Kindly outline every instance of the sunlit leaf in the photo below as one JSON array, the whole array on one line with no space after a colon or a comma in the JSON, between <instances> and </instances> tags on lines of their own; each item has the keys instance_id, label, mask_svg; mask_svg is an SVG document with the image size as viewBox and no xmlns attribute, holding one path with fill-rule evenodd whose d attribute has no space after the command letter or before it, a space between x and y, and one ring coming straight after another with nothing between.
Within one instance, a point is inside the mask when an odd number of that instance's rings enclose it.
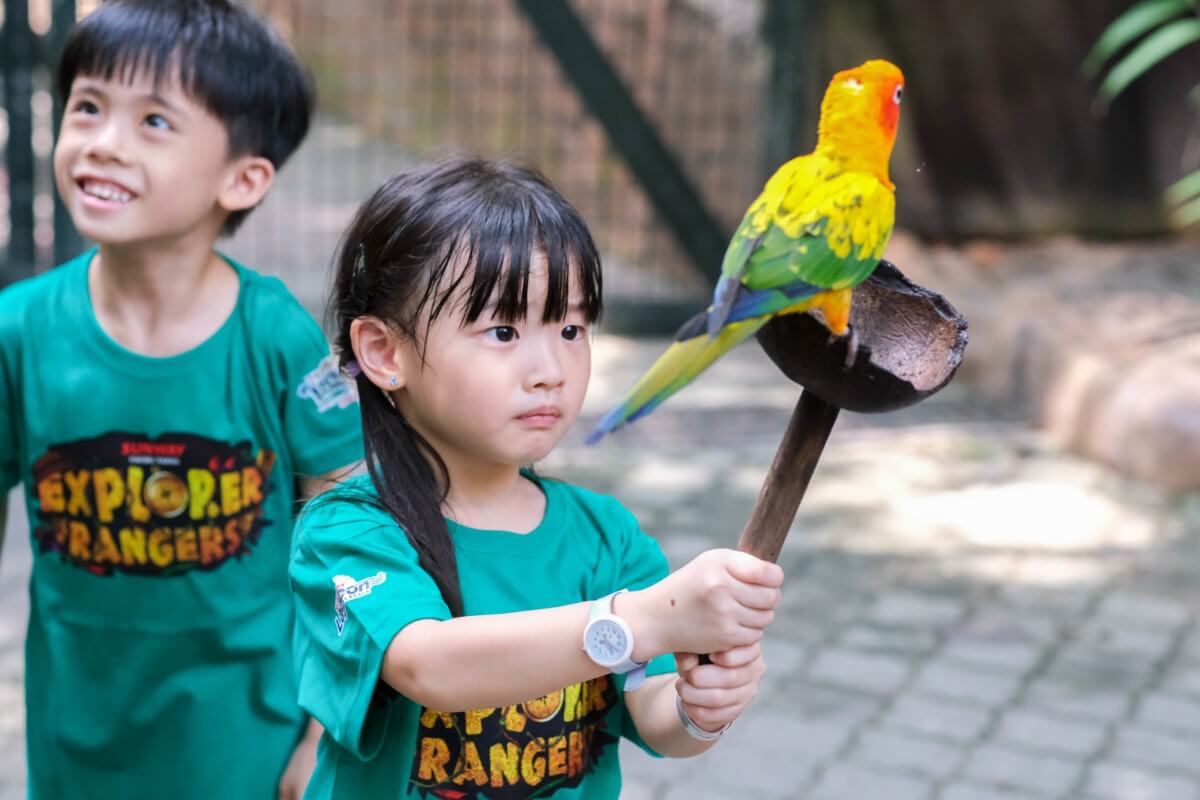
<instances>
[{"instance_id":1,"label":"sunlit leaf","mask_svg":"<svg viewBox=\"0 0 1200 800\"><path fill-rule=\"evenodd\" d=\"M1200 19L1181 19L1162 27L1147 37L1114 66L1102 83L1099 92L1104 102L1110 102L1147 70L1184 46L1200 40Z\"/></svg>"},{"instance_id":2,"label":"sunlit leaf","mask_svg":"<svg viewBox=\"0 0 1200 800\"><path fill-rule=\"evenodd\" d=\"M1170 216L1172 223L1179 227L1185 227L1194 224L1200 220L1200 198L1196 198L1172 212Z\"/></svg>"},{"instance_id":3,"label":"sunlit leaf","mask_svg":"<svg viewBox=\"0 0 1200 800\"><path fill-rule=\"evenodd\" d=\"M1191 10L1193 4L1187 0L1144 0L1129 9L1110 24L1103 32L1083 64L1084 72L1090 76L1095 76L1103 64L1116 53L1139 37L1162 24Z\"/></svg>"},{"instance_id":4,"label":"sunlit leaf","mask_svg":"<svg viewBox=\"0 0 1200 800\"><path fill-rule=\"evenodd\" d=\"M1165 195L1169 204L1175 206L1180 205L1196 196L1200 195L1200 169L1181 179L1166 189Z\"/></svg>"}]
</instances>

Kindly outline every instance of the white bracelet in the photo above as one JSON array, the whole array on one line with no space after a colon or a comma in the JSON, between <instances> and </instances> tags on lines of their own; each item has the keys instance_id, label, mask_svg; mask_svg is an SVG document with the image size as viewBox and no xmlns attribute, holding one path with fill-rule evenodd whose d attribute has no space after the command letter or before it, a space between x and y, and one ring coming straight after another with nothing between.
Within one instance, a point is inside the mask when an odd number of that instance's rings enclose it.
<instances>
[{"instance_id":1,"label":"white bracelet","mask_svg":"<svg viewBox=\"0 0 1200 800\"><path fill-rule=\"evenodd\" d=\"M678 717L685 731L695 739L708 742L715 741L724 735L732 723L728 723L718 730L714 732L704 730L695 723L683 708L682 700L677 692L675 700L675 705Z\"/></svg>"}]
</instances>

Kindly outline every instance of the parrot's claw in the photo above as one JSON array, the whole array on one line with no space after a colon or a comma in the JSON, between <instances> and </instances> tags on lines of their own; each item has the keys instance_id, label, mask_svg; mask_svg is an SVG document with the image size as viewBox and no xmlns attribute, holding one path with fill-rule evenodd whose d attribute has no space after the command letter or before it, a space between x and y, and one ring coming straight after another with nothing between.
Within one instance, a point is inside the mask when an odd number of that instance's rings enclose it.
<instances>
[{"instance_id":1,"label":"parrot's claw","mask_svg":"<svg viewBox=\"0 0 1200 800\"><path fill-rule=\"evenodd\" d=\"M838 340L843 340L846 342L847 350L844 363L846 370L852 369L856 361L859 342L856 329L852 326L848 326L847 333L840 336L836 334L831 334L829 342L831 344Z\"/></svg>"}]
</instances>

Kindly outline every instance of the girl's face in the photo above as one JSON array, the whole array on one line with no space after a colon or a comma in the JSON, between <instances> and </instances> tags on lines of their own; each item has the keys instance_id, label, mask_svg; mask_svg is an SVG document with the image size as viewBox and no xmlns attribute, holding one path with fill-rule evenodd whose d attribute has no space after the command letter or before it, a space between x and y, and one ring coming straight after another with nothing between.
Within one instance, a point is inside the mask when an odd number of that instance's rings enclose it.
<instances>
[{"instance_id":1,"label":"girl's face","mask_svg":"<svg viewBox=\"0 0 1200 800\"><path fill-rule=\"evenodd\" d=\"M428 440L452 470L519 466L534 463L547 455L576 418L587 390L591 366L590 331L580 308L582 299L577 280L571 280L570 310L562 321L541 322L547 291L547 269L544 255L535 254L530 265L527 318L508 324L496 320L487 308L475 322L464 325L457 315L448 311L433 322L425 336L424 363L416 346L408 341L403 347L404 384L393 396L406 419Z\"/></svg>"}]
</instances>

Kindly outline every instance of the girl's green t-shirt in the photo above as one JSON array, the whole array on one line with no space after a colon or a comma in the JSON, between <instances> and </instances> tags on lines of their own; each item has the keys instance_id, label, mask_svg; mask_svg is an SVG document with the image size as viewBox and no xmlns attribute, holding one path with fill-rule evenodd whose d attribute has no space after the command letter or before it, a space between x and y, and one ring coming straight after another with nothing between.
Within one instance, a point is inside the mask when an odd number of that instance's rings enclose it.
<instances>
[{"instance_id":1,"label":"girl's green t-shirt","mask_svg":"<svg viewBox=\"0 0 1200 800\"><path fill-rule=\"evenodd\" d=\"M619 739L622 735L643 746L624 703L624 676L605 676L512 706L454 713L425 708L393 691L379 680L384 652L395 634L418 619L447 619L451 616L432 578L419 567L416 553L390 515L369 503L377 496L368 476L360 476L310 502L298 521L290 572L297 608L297 657L301 705L327 728L306 798L457 798L461 800L512 800L537 797L607 799L620 795ZM596 599L623 588L642 589L668 575L668 564L657 542L642 532L632 514L614 499L561 482L529 475L547 496L542 524L527 534L469 528L450 523L466 614L487 615L550 607ZM668 655L652 660L648 675L674 672L674 659Z\"/></svg>"}]
</instances>

